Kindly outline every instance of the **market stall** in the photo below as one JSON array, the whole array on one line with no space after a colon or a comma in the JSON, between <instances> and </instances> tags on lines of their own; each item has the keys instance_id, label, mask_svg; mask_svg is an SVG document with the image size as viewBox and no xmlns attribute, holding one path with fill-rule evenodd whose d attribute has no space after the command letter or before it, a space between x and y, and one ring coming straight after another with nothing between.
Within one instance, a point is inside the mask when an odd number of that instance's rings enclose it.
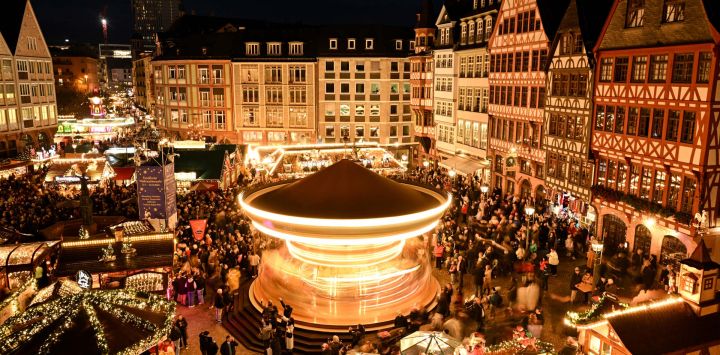
<instances>
[{"instance_id":1,"label":"market stall","mask_svg":"<svg viewBox=\"0 0 720 355\"><path fill-rule=\"evenodd\" d=\"M104 186L115 174L114 170L107 162L104 156L100 155L83 154L81 157L70 157L55 159L48 171L45 177L45 182L50 184L55 183L64 187L68 190L79 190L81 177L84 173L88 179L88 185L91 189L97 186Z\"/></svg>"},{"instance_id":2,"label":"market stall","mask_svg":"<svg viewBox=\"0 0 720 355\"><path fill-rule=\"evenodd\" d=\"M124 133L124 131L135 124L133 117L121 117L119 118L100 118L68 119L60 120L57 132L54 137L55 143L63 142L68 143L75 140L84 141L103 141L113 139Z\"/></svg>"},{"instance_id":3,"label":"market stall","mask_svg":"<svg viewBox=\"0 0 720 355\"><path fill-rule=\"evenodd\" d=\"M16 177L24 176L28 171L28 167L33 164L29 161L7 160L0 162L0 179L6 179L13 175Z\"/></svg>"},{"instance_id":4,"label":"market stall","mask_svg":"<svg viewBox=\"0 0 720 355\"><path fill-rule=\"evenodd\" d=\"M44 261L56 255L60 246L60 241L51 241L47 242L37 242L17 244L0 245L0 275L4 280L4 284L11 290L18 288L29 279L33 277L33 270Z\"/></svg>"},{"instance_id":5,"label":"market stall","mask_svg":"<svg viewBox=\"0 0 720 355\"><path fill-rule=\"evenodd\" d=\"M379 173L391 174L406 170L407 160L402 161L395 159L393 155L376 143L370 142L368 143L356 143L351 145L341 144L323 144L288 146L261 146L249 148L245 161L246 168L255 170L272 176L276 175L285 178L298 178L318 171L343 159L352 159L369 169Z\"/></svg>"}]
</instances>

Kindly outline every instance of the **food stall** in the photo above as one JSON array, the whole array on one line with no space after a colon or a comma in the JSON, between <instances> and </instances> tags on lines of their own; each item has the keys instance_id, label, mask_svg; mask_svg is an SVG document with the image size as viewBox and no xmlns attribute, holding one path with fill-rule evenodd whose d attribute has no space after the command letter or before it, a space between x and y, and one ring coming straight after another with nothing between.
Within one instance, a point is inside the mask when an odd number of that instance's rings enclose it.
<instances>
[{"instance_id":1,"label":"food stall","mask_svg":"<svg viewBox=\"0 0 720 355\"><path fill-rule=\"evenodd\" d=\"M103 141L112 139L121 135L135 124L134 118L130 117L120 117L118 118L89 118L79 119L71 118L59 120L58 129L54 137L54 142L57 143L63 142L67 144L75 140L86 141Z\"/></svg>"},{"instance_id":2,"label":"food stall","mask_svg":"<svg viewBox=\"0 0 720 355\"><path fill-rule=\"evenodd\" d=\"M115 175L113 168L107 162L105 157L101 155L85 154L78 156L67 154L65 158L59 158L54 160L45 177L46 184L58 184L62 186L67 190L79 190L80 186L80 178L84 172L88 179L88 186L91 190L97 186L102 186Z\"/></svg>"}]
</instances>

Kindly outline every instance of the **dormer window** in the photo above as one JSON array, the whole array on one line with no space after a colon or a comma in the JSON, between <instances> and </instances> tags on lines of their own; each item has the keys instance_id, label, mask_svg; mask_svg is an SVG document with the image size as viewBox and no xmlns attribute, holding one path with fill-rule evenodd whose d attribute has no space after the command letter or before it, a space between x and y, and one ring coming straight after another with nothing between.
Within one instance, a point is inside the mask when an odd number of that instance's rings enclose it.
<instances>
[{"instance_id":1,"label":"dormer window","mask_svg":"<svg viewBox=\"0 0 720 355\"><path fill-rule=\"evenodd\" d=\"M256 56L260 54L259 51L259 43L246 43L246 55L251 56Z\"/></svg>"},{"instance_id":2,"label":"dormer window","mask_svg":"<svg viewBox=\"0 0 720 355\"><path fill-rule=\"evenodd\" d=\"M366 50L370 50L374 49L374 40L372 39L366 39L365 42L365 48Z\"/></svg>"},{"instance_id":3,"label":"dormer window","mask_svg":"<svg viewBox=\"0 0 720 355\"><path fill-rule=\"evenodd\" d=\"M268 55L281 55L281 43L277 42L270 42L268 43L267 44L267 51Z\"/></svg>"},{"instance_id":4,"label":"dormer window","mask_svg":"<svg viewBox=\"0 0 720 355\"><path fill-rule=\"evenodd\" d=\"M473 9L477 9L478 5L478 0L473 0Z\"/></svg>"},{"instance_id":5,"label":"dormer window","mask_svg":"<svg viewBox=\"0 0 720 355\"><path fill-rule=\"evenodd\" d=\"M295 56L299 56L303 55L303 43L301 42L290 42L289 49L289 54Z\"/></svg>"},{"instance_id":6,"label":"dormer window","mask_svg":"<svg viewBox=\"0 0 720 355\"><path fill-rule=\"evenodd\" d=\"M355 39L348 39L347 46L348 49L355 49L356 47L356 43Z\"/></svg>"},{"instance_id":7,"label":"dormer window","mask_svg":"<svg viewBox=\"0 0 720 355\"><path fill-rule=\"evenodd\" d=\"M402 50L403 46L402 44L402 40L396 40L395 43L395 49L398 50Z\"/></svg>"},{"instance_id":8,"label":"dormer window","mask_svg":"<svg viewBox=\"0 0 720 355\"><path fill-rule=\"evenodd\" d=\"M415 41L413 40L412 39L409 43L409 48L411 51L415 49Z\"/></svg>"},{"instance_id":9,"label":"dormer window","mask_svg":"<svg viewBox=\"0 0 720 355\"><path fill-rule=\"evenodd\" d=\"M333 38L329 40L329 48L333 50L336 50L338 45L338 43L337 39Z\"/></svg>"},{"instance_id":10,"label":"dormer window","mask_svg":"<svg viewBox=\"0 0 720 355\"><path fill-rule=\"evenodd\" d=\"M203 47L201 48L202 54L203 55L207 55L207 47ZM178 50L178 55L179 53L179 48Z\"/></svg>"},{"instance_id":11,"label":"dormer window","mask_svg":"<svg viewBox=\"0 0 720 355\"><path fill-rule=\"evenodd\" d=\"M37 42L37 38L35 37L29 36L28 38L27 36L28 43L27 41L27 46L29 50L37 50L38 47Z\"/></svg>"}]
</instances>

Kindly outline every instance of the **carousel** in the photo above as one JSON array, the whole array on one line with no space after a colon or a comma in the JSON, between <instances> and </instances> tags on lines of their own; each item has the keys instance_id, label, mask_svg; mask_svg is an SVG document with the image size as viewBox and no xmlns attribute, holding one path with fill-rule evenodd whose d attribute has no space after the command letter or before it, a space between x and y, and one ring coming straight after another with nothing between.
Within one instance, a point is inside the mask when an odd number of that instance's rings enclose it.
<instances>
[{"instance_id":1,"label":"carousel","mask_svg":"<svg viewBox=\"0 0 720 355\"><path fill-rule=\"evenodd\" d=\"M428 257L424 252L424 242L420 236L434 229L440 218L451 202L450 196L426 187L397 182L381 176L351 160L342 160L316 173L295 181L288 181L246 192L240 196L240 204L256 229L266 235L284 240L284 247L264 252L261 272L250 288L250 298L256 308L261 309L263 300L277 300L281 298L294 307L293 317L299 325L321 324L340 329L360 323L370 326L392 321L398 312L409 313L412 307L427 308L433 307L439 286L432 275Z\"/></svg>"}]
</instances>

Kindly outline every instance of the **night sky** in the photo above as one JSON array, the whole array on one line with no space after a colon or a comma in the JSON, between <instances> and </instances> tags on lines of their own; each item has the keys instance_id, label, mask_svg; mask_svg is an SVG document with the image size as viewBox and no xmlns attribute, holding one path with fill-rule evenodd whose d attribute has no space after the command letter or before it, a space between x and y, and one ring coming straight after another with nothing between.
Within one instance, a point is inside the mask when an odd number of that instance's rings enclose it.
<instances>
[{"instance_id":1,"label":"night sky","mask_svg":"<svg viewBox=\"0 0 720 355\"><path fill-rule=\"evenodd\" d=\"M260 19L278 22L301 22L310 24L327 23L349 23L356 24L379 23L407 25L413 25L421 0L231 0L184 0L185 8L189 13L193 9L198 15L217 15L253 19ZM86 42L97 43L102 40L102 32L99 20L101 14L106 8L109 25L109 42L114 43L128 43L131 33L131 19L130 0L31 0L47 41L52 44L61 42L66 38L73 42ZM434 0L435 7L439 8L441 0Z\"/></svg>"}]
</instances>

